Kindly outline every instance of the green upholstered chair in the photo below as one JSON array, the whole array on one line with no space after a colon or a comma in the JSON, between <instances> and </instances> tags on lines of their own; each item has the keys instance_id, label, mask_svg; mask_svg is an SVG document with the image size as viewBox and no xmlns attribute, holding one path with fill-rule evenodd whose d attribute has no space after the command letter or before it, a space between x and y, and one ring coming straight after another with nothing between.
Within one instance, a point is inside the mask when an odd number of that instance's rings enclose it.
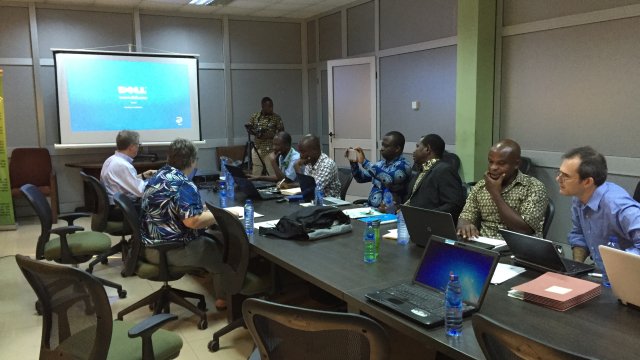
<instances>
[{"instance_id":1,"label":"green upholstered chair","mask_svg":"<svg viewBox=\"0 0 640 360\"><path fill-rule=\"evenodd\" d=\"M36 248L36 259L40 260L44 259L64 264L76 265L89 261L95 256L103 253L111 248L111 238L104 233L91 231L83 231L82 227L74 226L73 222L78 218L90 215L85 213L74 213L59 215L59 219L67 220L68 226L52 228L52 214L51 209L44 195L32 183L21 186L21 191L36 213L41 225L41 229ZM121 285L104 279L99 279L102 284L116 289L120 298L126 297L126 290L123 290Z\"/></svg>"},{"instance_id":2,"label":"green upholstered chair","mask_svg":"<svg viewBox=\"0 0 640 360\"><path fill-rule=\"evenodd\" d=\"M589 358L546 344L523 335L495 321L480 313L475 313L472 318L472 324L476 338L485 356L489 360L518 359L523 360L544 359L567 360L584 360Z\"/></svg>"},{"instance_id":3,"label":"green upholstered chair","mask_svg":"<svg viewBox=\"0 0 640 360\"><path fill-rule=\"evenodd\" d=\"M107 251L97 256L94 260L90 262L87 271L91 273L95 265L99 263L107 264L109 256L119 253L122 253L123 262L126 262L126 255L128 251L129 244L126 240L125 236L131 235L131 230L124 221L109 221L109 204L107 192L105 187L98 179L83 172L79 172L86 186L93 192L93 196L96 201L94 209L88 209L92 211L91 220L91 231L103 232L113 236L119 236L121 239L119 243L113 246Z\"/></svg>"},{"instance_id":4,"label":"green upholstered chair","mask_svg":"<svg viewBox=\"0 0 640 360\"><path fill-rule=\"evenodd\" d=\"M159 329L164 323L176 319L176 315L168 314L157 315L136 324L113 320L109 301L102 284L92 275L72 267L55 265L31 259L21 255L16 255L16 261L25 277L37 295L43 310L43 324L42 339L40 343L40 359L166 359L177 358L183 344L181 337L166 330Z\"/></svg>"},{"instance_id":5,"label":"green upholstered chair","mask_svg":"<svg viewBox=\"0 0 640 360\"><path fill-rule=\"evenodd\" d=\"M155 314L170 311L170 303L178 304L200 317L198 328L202 330L207 328L206 302L203 295L174 288L169 285L170 281L178 280L187 273L203 271L196 267L188 267L168 266L167 252L185 246L180 243L167 243L150 246L145 246L141 239L139 217L131 200L125 195L117 192L114 196L114 201L123 211L124 219L132 233L130 241L131 245L130 252L122 274L124 276L136 275L141 278L153 281L164 282L163 286L158 290L124 309L117 314L118 319L122 320L125 315L142 307L148 306L153 308ZM160 264L154 264L146 261L143 250L147 247L159 250ZM189 297L198 301L197 306L187 300Z\"/></svg>"},{"instance_id":6,"label":"green upholstered chair","mask_svg":"<svg viewBox=\"0 0 640 360\"><path fill-rule=\"evenodd\" d=\"M220 337L235 329L245 326L242 314L242 303L246 298L265 294L272 290L272 274L269 273L262 275L248 271L250 260L250 243L243 224L237 216L221 208L214 206L207 201L207 206L214 216L224 237L223 258L225 269L224 277L226 288L228 309L227 314L228 324L214 333L213 338L208 345L210 351L214 352L220 349Z\"/></svg>"},{"instance_id":7,"label":"green upholstered chair","mask_svg":"<svg viewBox=\"0 0 640 360\"><path fill-rule=\"evenodd\" d=\"M367 317L356 314L322 311L289 306L258 299L247 299L243 304L243 314L245 322L258 348L262 360L294 359L317 360L324 359L347 360L384 359L389 358L389 340L386 332L377 322Z\"/></svg>"}]
</instances>

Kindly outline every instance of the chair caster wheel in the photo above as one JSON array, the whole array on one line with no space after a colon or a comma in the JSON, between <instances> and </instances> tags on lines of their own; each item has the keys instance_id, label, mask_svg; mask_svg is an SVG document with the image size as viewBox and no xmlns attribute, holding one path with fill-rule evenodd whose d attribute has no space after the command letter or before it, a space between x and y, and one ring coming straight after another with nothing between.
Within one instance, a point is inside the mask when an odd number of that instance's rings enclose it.
<instances>
[{"instance_id":1,"label":"chair caster wheel","mask_svg":"<svg viewBox=\"0 0 640 360\"><path fill-rule=\"evenodd\" d=\"M198 324L198 328L199 330L203 330L207 329L208 325L208 323L206 319L201 319Z\"/></svg>"},{"instance_id":2,"label":"chair caster wheel","mask_svg":"<svg viewBox=\"0 0 640 360\"><path fill-rule=\"evenodd\" d=\"M101 260L100 263L104 265L107 265L108 263L108 258L105 258Z\"/></svg>"},{"instance_id":3,"label":"chair caster wheel","mask_svg":"<svg viewBox=\"0 0 640 360\"><path fill-rule=\"evenodd\" d=\"M197 307L198 309L206 312L207 311L206 302L204 301L199 301L197 305Z\"/></svg>"},{"instance_id":4,"label":"chair caster wheel","mask_svg":"<svg viewBox=\"0 0 640 360\"><path fill-rule=\"evenodd\" d=\"M35 304L35 309L38 315L41 316L42 316L42 307L39 301L36 301Z\"/></svg>"},{"instance_id":5,"label":"chair caster wheel","mask_svg":"<svg viewBox=\"0 0 640 360\"><path fill-rule=\"evenodd\" d=\"M211 340L208 344L208 348L210 352L215 352L219 350L219 340Z\"/></svg>"},{"instance_id":6,"label":"chair caster wheel","mask_svg":"<svg viewBox=\"0 0 640 360\"><path fill-rule=\"evenodd\" d=\"M90 274L92 274L93 270L93 269L92 267L88 267L85 271Z\"/></svg>"},{"instance_id":7,"label":"chair caster wheel","mask_svg":"<svg viewBox=\"0 0 640 360\"><path fill-rule=\"evenodd\" d=\"M127 291L125 290L120 290L122 291L118 291L118 295L120 299L126 298L127 294Z\"/></svg>"}]
</instances>

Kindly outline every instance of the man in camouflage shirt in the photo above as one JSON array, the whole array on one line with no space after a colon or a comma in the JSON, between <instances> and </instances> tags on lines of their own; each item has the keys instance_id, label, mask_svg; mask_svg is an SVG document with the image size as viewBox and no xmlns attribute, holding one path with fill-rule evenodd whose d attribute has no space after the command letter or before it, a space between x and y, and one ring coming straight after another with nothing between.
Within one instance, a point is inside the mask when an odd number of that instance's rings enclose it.
<instances>
[{"instance_id":1,"label":"man in camouflage shirt","mask_svg":"<svg viewBox=\"0 0 640 360\"><path fill-rule=\"evenodd\" d=\"M252 175L256 176L267 175L276 175L270 163L267 159L272 150L272 142L275 135L284 130L284 126L281 117L277 114L273 112L273 101L268 97L264 97L261 102L262 110L252 115L249 121L245 126L250 134L255 136L255 143L258 153L252 150Z\"/></svg>"}]
</instances>

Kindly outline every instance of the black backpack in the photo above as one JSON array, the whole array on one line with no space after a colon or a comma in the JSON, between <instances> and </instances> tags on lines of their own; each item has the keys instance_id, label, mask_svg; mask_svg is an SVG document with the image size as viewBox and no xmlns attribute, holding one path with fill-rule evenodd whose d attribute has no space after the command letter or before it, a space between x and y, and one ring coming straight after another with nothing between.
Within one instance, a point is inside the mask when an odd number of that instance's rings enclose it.
<instances>
[{"instance_id":1,"label":"black backpack","mask_svg":"<svg viewBox=\"0 0 640 360\"><path fill-rule=\"evenodd\" d=\"M261 227L259 230L259 235L272 235L284 239L307 240L319 238L312 236L310 238L309 234L319 229L330 229L336 226L336 234L344 232L345 228L343 225L350 224L350 218L340 210L334 207L326 206L313 206L303 208L280 219L274 228L265 228ZM348 228L350 232L350 226Z\"/></svg>"}]
</instances>

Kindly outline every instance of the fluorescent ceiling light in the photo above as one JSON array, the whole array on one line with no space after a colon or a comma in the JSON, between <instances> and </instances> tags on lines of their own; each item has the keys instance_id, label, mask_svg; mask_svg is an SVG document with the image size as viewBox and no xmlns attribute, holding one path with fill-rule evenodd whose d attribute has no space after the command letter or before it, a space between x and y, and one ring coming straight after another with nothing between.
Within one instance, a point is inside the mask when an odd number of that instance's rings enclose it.
<instances>
[{"instance_id":1,"label":"fluorescent ceiling light","mask_svg":"<svg viewBox=\"0 0 640 360\"><path fill-rule=\"evenodd\" d=\"M188 3L191 5L194 5L205 6L210 4L214 2L216 0L192 0Z\"/></svg>"}]
</instances>

